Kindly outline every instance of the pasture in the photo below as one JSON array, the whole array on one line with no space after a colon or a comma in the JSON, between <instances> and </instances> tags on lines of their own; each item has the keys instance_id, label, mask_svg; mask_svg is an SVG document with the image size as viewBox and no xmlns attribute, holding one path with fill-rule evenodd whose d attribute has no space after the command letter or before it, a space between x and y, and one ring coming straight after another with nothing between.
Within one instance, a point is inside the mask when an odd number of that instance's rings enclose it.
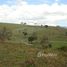
<instances>
[{"instance_id":1,"label":"pasture","mask_svg":"<svg viewBox=\"0 0 67 67\"><path fill-rule=\"evenodd\" d=\"M0 39L0 67L67 67L67 33L66 35L67 30L66 28L60 27L56 27L48 26L47 28L44 26L33 26L18 24L12 24L0 23L0 30L3 30L4 26L6 29L6 31L9 30L12 32L12 37L11 35L10 40L6 38L2 37L5 39L3 40ZM51 53L56 54L58 55L54 57L52 56L46 56L48 57L43 56L39 57L37 56L39 52L42 52L43 54L47 54ZM32 40L28 38L32 36L37 38L32 39ZM27 34L24 34L25 33Z\"/></svg>"}]
</instances>

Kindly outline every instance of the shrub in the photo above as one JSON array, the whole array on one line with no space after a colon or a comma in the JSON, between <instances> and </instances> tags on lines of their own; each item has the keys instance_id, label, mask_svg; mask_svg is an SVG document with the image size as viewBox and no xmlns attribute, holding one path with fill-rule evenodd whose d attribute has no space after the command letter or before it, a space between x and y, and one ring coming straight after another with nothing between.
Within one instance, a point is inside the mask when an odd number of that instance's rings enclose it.
<instances>
[{"instance_id":1,"label":"shrub","mask_svg":"<svg viewBox=\"0 0 67 67\"><path fill-rule=\"evenodd\" d=\"M0 39L1 41L10 40L12 35L12 33L9 29L8 31L6 27L5 27L1 30L0 31Z\"/></svg>"},{"instance_id":2,"label":"shrub","mask_svg":"<svg viewBox=\"0 0 67 67\"><path fill-rule=\"evenodd\" d=\"M50 43L48 45L50 49L52 46L52 44Z\"/></svg>"},{"instance_id":3,"label":"shrub","mask_svg":"<svg viewBox=\"0 0 67 67\"><path fill-rule=\"evenodd\" d=\"M67 32L65 32L66 37L67 36Z\"/></svg>"},{"instance_id":4,"label":"shrub","mask_svg":"<svg viewBox=\"0 0 67 67\"><path fill-rule=\"evenodd\" d=\"M67 51L67 47L65 46L61 46L63 47L58 48L58 50L65 51Z\"/></svg>"},{"instance_id":5,"label":"shrub","mask_svg":"<svg viewBox=\"0 0 67 67\"><path fill-rule=\"evenodd\" d=\"M37 39L37 38L33 36L29 36L31 37L28 37L28 40L31 44L32 42L33 41Z\"/></svg>"},{"instance_id":6,"label":"shrub","mask_svg":"<svg viewBox=\"0 0 67 67\"><path fill-rule=\"evenodd\" d=\"M28 37L28 41L31 43L35 40L37 40L37 36L35 32L33 32L31 36Z\"/></svg>"},{"instance_id":7,"label":"shrub","mask_svg":"<svg viewBox=\"0 0 67 67\"><path fill-rule=\"evenodd\" d=\"M28 35L27 34L27 32L23 32L24 36Z\"/></svg>"},{"instance_id":8,"label":"shrub","mask_svg":"<svg viewBox=\"0 0 67 67\"><path fill-rule=\"evenodd\" d=\"M43 49L49 47L49 42L48 37L44 36L41 38L40 44L41 44Z\"/></svg>"}]
</instances>

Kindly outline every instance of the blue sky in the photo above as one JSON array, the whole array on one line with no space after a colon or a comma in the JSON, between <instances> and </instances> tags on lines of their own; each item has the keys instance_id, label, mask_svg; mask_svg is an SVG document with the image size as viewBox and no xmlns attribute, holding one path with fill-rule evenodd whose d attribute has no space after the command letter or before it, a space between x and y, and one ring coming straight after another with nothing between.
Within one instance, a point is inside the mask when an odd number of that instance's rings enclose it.
<instances>
[{"instance_id":1,"label":"blue sky","mask_svg":"<svg viewBox=\"0 0 67 67\"><path fill-rule=\"evenodd\" d=\"M60 20L62 21L58 21L58 25L65 27L63 26L67 27L67 21L65 20Z\"/></svg>"},{"instance_id":2,"label":"blue sky","mask_svg":"<svg viewBox=\"0 0 67 67\"><path fill-rule=\"evenodd\" d=\"M25 0L29 3L27 4L41 4L45 3L52 4L57 1L55 0ZM8 1L11 1L13 3L16 1L14 0L0 0L0 4L9 4ZM67 4L67 0L58 0L58 3L61 4Z\"/></svg>"},{"instance_id":3,"label":"blue sky","mask_svg":"<svg viewBox=\"0 0 67 67\"><path fill-rule=\"evenodd\" d=\"M9 5L13 5L15 2L15 0L0 0L0 5L6 4Z\"/></svg>"},{"instance_id":4,"label":"blue sky","mask_svg":"<svg viewBox=\"0 0 67 67\"><path fill-rule=\"evenodd\" d=\"M6 22L10 22L10 21L14 23L14 22L18 22L19 21L20 22L21 21L25 22L28 21L28 23L35 22L33 23L38 23L39 22L41 24L56 25L67 26L67 9L66 11L67 7L67 0L0 0L0 22L3 22L1 21ZM34 22L34 18L39 18L41 19L36 19ZM32 19L32 21L29 20L29 21L26 19ZM15 4L18 3L20 4ZM22 19L23 18L25 19Z\"/></svg>"}]
</instances>

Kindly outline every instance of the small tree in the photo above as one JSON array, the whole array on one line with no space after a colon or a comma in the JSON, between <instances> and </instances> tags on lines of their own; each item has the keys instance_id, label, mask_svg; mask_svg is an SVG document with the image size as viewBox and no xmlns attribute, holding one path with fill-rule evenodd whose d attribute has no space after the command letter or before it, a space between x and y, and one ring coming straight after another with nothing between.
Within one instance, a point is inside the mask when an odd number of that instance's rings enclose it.
<instances>
[{"instance_id":1,"label":"small tree","mask_svg":"<svg viewBox=\"0 0 67 67\"><path fill-rule=\"evenodd\" d=\"M45 25L45 28L48 28L48 25Z\"/></svg>"},{"instance_id":2,"label":"small tree","mask_svg":"<svg viewBox=\"0 0 67 67\"><path fill-rule=\"evenodd\" d=\"M23 24L26 25L26 23Z\"/></svg>"},{"instance_id":3,"label":"small tree","mask_svg":"<svg viewBox=\"0 0 67 67\"><path fill-rule=\"evenodd\" d=\"M43 27L43 25L40 26Z\"/></svg>"}]
</instances>

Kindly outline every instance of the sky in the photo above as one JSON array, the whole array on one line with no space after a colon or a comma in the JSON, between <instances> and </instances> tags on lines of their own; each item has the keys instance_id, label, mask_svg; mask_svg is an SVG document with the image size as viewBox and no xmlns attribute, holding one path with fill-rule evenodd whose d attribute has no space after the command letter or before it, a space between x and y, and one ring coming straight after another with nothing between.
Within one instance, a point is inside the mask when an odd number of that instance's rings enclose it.
<instances>
[{"instance_id":1,"label":"sky","mask_svg":"<svg viewBox=\"0 0 67 67\"><path fill-rule=\"evenodd\" d=\"M21 24L19 23L23 22L32 25L34 24L39 25L47 25L45 24L52 26L58 26L56 25L63 26L67 26L67 0L0 0L0 22L15 23Z\"/></svg>"}]
</instances>

